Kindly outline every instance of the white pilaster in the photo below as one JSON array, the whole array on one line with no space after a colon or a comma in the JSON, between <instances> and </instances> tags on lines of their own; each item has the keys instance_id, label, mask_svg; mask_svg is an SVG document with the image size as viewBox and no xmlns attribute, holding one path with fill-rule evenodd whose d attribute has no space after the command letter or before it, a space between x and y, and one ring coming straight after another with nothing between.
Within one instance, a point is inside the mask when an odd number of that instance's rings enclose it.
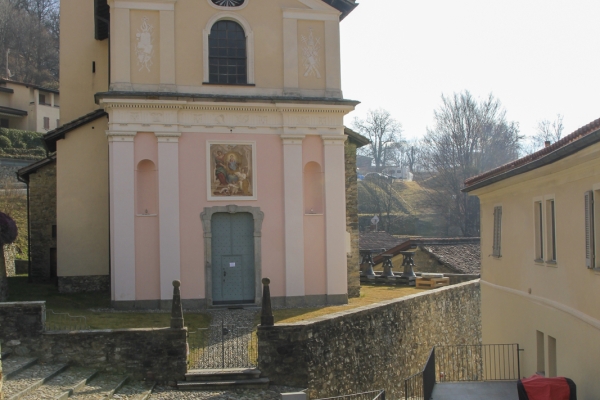
<instances>
[{"instance_id":1,"label":"white pilaster","mask_svg":"<svg viewBox=\"0 0 600 400\"><path fill-rule=\"evenodd\" d=\"M325 21L325 37L326 87L326 92L328 96L335 97L341 97L341 73L340 50L340 42L339 21L329 21Z\"/></svg>"},{"instance_id":2,"label":"white pilaster","mask_svg":"<svg viewBox=\"0 0 600 400\"><path fill-rule=\"evenodd\" d=\"M167 133L155 132L158 139L158 176L159 200L160 280L161 300L172 300L173 289L172 284L173 280L180 280L180 225L179 202L179 168L178 150L180 133Z\"/></svg>"},{"instance_id":3,"label":"white pilaster","mask_svg":"<svg viewBox=\"0 0 600 400\"><path fill-rule=\"evenodd\" d=\"M302 141L306 135L280 135L283 142L284 182L285 232L285 269L286 297L305 296L304 275L304 236L303 221L304 217L303 200L303 176Z\"/></svg>"},{"instance_id":4,"label":"white pilaster","mask_svg":"<svg viewBox=\"0 0 600 400\"><path fill-rule=\"evenodd\" d=\"M135 133L125 132L107 131L109 143L110 208L110 227L112 294L112 301L130 301L135 300L135 223L134 218L135 214L134 195L135 186L134 175L135 166L134 153L134 139Z\"/></svg>"},{"instance_id":5,"label":"white pilaster","mask_svg":"<svg viewBox=\"0 0 600 400\"><path fill-rule=\"evenodd\" d=\"M287 18L284 17L283 24L283 42L284 64L284 92L287 94L297 94L299 89L298 51L298 36L297 19Z\"/></svg>"},{"instance_id":6,"label":"white pilaster","mask_svg":"<svg viewBox=\"0 0 600 400\"><path fill-rule=\"evenodd\" d=\"M338 135L334 136L322 136L324 147L325 191L326 242L327 295L338 295L347 293L347 267L346 244L346 199L345 180L344 147L345 135Z\"/></svg>"},{"instance_id":7,"label":"white pilaster","mask_svg":"<svg viewBox=\"0 0 600 400\"><path fill-rule=\"evenodd\" d=\"M160 44L160 91L176 91L175 68L175 24L174 11L160 10Z\"/></svg>"}]
</instances>

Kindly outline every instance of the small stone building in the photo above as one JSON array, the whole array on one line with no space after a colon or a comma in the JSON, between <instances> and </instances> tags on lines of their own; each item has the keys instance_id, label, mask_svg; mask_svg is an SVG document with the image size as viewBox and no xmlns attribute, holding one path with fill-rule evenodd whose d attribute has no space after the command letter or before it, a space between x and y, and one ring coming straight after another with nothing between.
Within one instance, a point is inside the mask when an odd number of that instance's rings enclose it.
<instances>
[{"instance_id":1,"label":"small stone building","mask_svg":"<svg viewBox=\"0 0 600 400\"><path fill-rule=\"evenodd\" d=\"M56 278L57 274L56 202L56 155L54 154L46 158L21 169L17 173L18 177L27 184L29 237L29 276L32 281L45 281Z\"/></svg>"},{"instance_id":2,"label":"small stone building","mask_svg":"<svg viewBox=\"0 0 600 400\"><path fill-rule=\"evenodd\" d=\"M345 134L348 138L345 143L345 160L346 182L346 219L347 231L350 235L350 248L347 256L348 298L360 297L360 268L359 245L358 201L357 182L357 149L370 143L368 139L348 128L345 128Z\"/></svg>"}]
</instances>

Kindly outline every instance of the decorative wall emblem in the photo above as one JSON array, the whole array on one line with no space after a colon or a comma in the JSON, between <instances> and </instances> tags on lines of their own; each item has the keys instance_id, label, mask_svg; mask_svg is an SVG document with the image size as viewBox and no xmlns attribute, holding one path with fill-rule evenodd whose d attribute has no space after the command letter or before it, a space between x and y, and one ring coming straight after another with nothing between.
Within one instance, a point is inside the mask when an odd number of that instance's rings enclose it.
<instances>
[{"instance_id":1,"label":"decorative wall emblem","mask_svg":"<svg viewBox=\"0 0 600 400\"><path fill-rule=\"evenodd\" d=\"M209 189L208 200L223 200L223 198L245 200L251 200L256 198L255 193L256 189L255 182L255 154L254 143L232 142L208 142L208 174Z\"/></svg>"},{"instance_id":2,"label":"decorative wall emblem","mask_svg":"<svg viewBox=\"0 0 600 400\"><path fill-rule=\"evenodd\" d=\"M315 76L320 79L321 75L318 68L320 60L319 52L321 47L321 38L316 38L314 37L312 28L309 28L309 35L307 36L301 35L302 46L303 62L305 69L304 77L310 77Z\"/></svg>"},{"instance_id":3,"label":"decorative wall emblem","mask_svg":"<svg viewBox=\"0 0 600 400\"><path fill-rule=\"evenodd\" d=\"M135 51L138 62L139 71L145 69L149 72L153 64L152 59L154 54L153 37L153 33L154 27L149 22L148 17L143 17L141 26L136 35L137 41L138 42Z\"/></svg>"}]
</instances>

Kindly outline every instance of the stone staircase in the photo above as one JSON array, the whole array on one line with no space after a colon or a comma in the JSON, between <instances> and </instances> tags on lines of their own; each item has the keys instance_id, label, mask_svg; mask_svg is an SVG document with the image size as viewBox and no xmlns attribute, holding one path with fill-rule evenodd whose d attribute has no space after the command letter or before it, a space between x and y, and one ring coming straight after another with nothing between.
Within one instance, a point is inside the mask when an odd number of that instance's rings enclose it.
<instances>
[{"instance_id":1,"label":"stone staircase","mask_svg":"<svg viewBox=\"0 0 600 400\"><path fill-rule=\"evenodd\" d=\"M247 369L243 368L234 368L230 369L222 369L218 370L212 369L197 369L188 371L185 381L181 381L177 383L178 390L190 390L207 391L224 390L247 389L268 389L269 385L269 378L261 378L261 371L254 368Z\"/></svg>"},{"instance_id":2,"label":"stone staircase","mask_svg":"<svg viewBox=\"0 0 600 400\"><path fill-rule=\"evenodd\" d=\"M141 382L130 382L128 376L102 373L86 368L70 367L66 364L40 364L36 358L19 356L14 355L9 352L2 352L3 388L5 400L62 400L66 399L87 400L113 399L144 400L148 399L154 386Z\"/></svg>"}]
</instances>

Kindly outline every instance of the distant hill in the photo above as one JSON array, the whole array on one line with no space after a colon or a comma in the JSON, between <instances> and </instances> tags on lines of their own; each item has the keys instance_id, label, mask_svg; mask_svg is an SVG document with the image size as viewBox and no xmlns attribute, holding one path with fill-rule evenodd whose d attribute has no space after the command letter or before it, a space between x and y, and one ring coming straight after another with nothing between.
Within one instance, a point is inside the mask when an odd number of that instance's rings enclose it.
<instances>
[{"instance_id":1,"label":"distant hill","mask_svg":"<svg viewBox=\"0 0 600 400\"><path fill-rule=\"evenodd\" d=\"M370 224L371 218L376 214L380 219L378 230L387 230L389 234L399 235L442 237L447 236L442 221L426 204L427 189L422 187L417 181L397 181L391 182L383 180L364 180L358 182L358 202L359 224L361 230L366 229ZM389 227L388 224L388 210L389 212Z\"/></svg>"}]
</instances>

